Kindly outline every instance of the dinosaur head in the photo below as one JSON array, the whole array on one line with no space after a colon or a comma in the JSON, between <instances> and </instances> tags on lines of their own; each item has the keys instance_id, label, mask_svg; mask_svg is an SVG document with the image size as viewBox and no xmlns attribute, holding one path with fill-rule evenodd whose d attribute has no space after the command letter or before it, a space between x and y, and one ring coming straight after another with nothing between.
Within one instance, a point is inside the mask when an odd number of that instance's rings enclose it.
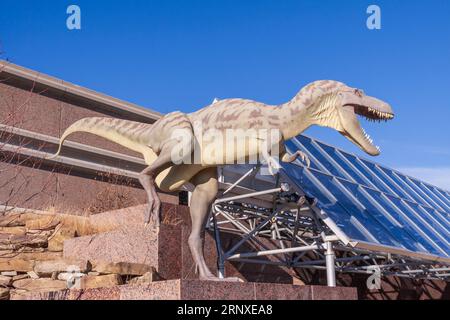
<instances>
[{"instance_id":1,"label":"dinosaur head","mask_svg":"<svg viewBox=\"0 0 450 320\"><path fill-rule=\"evenodd\" d=\"M362 90L350 87L340 82L334 81L321 81L316 84L315 92L311 94L314 102L311 106L311 115L315 124L333 128L367 153L373 156L380 155L380 148L374 144L371 138L362 127L359 121L359 116L371 121L379 122L393 119L394 114L389 104L376 98L366 95Z\"/></svg>"}]
</instances>

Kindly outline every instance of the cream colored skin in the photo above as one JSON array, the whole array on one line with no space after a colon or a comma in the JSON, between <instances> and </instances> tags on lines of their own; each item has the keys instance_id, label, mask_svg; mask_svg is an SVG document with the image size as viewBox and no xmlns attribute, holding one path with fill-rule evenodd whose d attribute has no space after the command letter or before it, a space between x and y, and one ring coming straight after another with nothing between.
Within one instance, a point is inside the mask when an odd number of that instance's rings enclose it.
<instances>
[{"instance_id":1,"label":"cream colored skin","mask_svg":"<svg viewBox=\"0 0 450 320\"><path fill-rule=\"evenodd\" d=\"M245 99L229 99L218 101L200 110L190 114L175 112L166 115L152 125L117 119L103 118L85 118L74 123L65 132L61 138L58 154L65 139L72 133L80 131L96 134L142 154L148 166L140 175L140 181L147 193L149 202L146 214L146 223L151 221L154 226L159 226L160 201L156 192L156 186L166 192L175 191L190 182L194 187L191 199L190 211L192 222L192 230L189 239L189 246L198 269L200 279L211 280L221 280L212 274L206 265L203 255L204 228L211 204L215 200L218 190L217 173L216 166L229 163L214 163L203 150L222 145L213 140L200 147L202 158L201 164L176 164L172 162L171 152L180 142L174 138L174 131L182 129L184 133L195 141L200 141L201 134L213 129L221 131L228 129L278 129L281 133L281 137L279 154L282 161L291 162L300 157L309 165L306 155L300 151L292 155L287 154L282 142L300 134L310 126L317 125L335 129L367 153L374 156L380 153L379 148L373 145L370 138L359 125L357 114L376 121L393 119L392 108L385 102L365 95L361 90L349 87L340 82L329 80L311 82L292 99L283 105L273 106ZM247 156L260 151L247 145L245 151ZM236 278L226 278L225 280L240 280ZM236 159L237 155L232 155L230 159Z\"/></svg>"}]
</instances>

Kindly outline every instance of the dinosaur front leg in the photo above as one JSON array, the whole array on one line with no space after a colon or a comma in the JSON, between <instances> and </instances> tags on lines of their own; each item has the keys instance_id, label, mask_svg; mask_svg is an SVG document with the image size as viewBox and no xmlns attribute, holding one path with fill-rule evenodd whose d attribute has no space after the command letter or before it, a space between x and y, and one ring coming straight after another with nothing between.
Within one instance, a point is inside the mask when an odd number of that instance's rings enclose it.
<instances>
[{"instance_id":1,"label":"dinosaur front leg","mask_svg":"<svg viewBox=\"0 0 450 320\"><path fill-rule=\"evenodd\" d=\"M234 277L221 279L212 274L206 264L203 252L206 220L210 211L211 204L216 198L218 191L217 168L209 168L198 173L191 181L195 186L195 188L192 194L190 204L190 212L192 223L192 228L188 242L194 261L199 272L199 279L202 280L225 281L242 281L241 279Z\"/></svg>"},{"instance_id":2,"label":"dinosaur front leg","mask_svg":"<svg viewBox=\"0 0 450 320\"><path fill-rule=\"evenodd\" d=\"M294 161L299 157L300 157L303 162L305 162L307 167L311 166L310 165L310 160L306 153L303 152L299 150L297 150L294 154L290 155L287 153L285 153L282 157L282 161L285 162L290 163Z\"/></svg>"}]
</instances>

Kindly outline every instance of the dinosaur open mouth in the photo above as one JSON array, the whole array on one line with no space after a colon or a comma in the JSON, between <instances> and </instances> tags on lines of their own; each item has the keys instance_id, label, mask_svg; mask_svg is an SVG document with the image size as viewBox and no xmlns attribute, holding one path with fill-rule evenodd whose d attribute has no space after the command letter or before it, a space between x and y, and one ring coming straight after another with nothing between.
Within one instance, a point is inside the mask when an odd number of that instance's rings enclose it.
<instances>
[{"instance_id":1,"label":"dinosaur open mouth","mask_svg":"<svg viewBox=\"0 0 450 320\"><path fill-rule=\"evenodd\" d=\"M369 107L359 105L355 105L354 108L354 112L370 121L374 121L378 122L392 120L395 116L391 113L385 112Z\"/></svg>"},{"instance_id":2,"label":"dinosaur open mouth","mask_svg":"<svg viewBox=\"0 0 450 320\"><path fill-rule=\"evenodd\" d=\"M343 107L345 108L352 109L355 115L355 121L351 126L349 122L345 127L344 126L345 131L343 135L357 145L366 152L372 155L377 155L381 152L380 147L374 144L373 140L370 136L364 129L361 124L358 118L363 118L369 121L374 122L379 122L391 120L394 118L394 114L389 112L379 110L375 108L367 106L361 105L348 104Z\"/></svg>"}]
</instances>

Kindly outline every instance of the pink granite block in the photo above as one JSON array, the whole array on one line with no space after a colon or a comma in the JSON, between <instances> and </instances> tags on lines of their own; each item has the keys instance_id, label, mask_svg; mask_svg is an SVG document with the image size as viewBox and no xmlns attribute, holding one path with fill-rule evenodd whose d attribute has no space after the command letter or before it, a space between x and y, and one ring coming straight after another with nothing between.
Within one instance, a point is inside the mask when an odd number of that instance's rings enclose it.
<instances>
[{"instance_id":1,"label":"pink granite block","mask_svg":"<svg viewBox=\"0 0 450 320\"><path fill-rule=\"evenodd\" d=\"M111 231L120 228L124 226L142 226L144 223L144 214L145 204L121 209L91 215L89 219L92 225L97 229L104 232L107 231Z\"/></svg>"},{"instance_id":2,"label":"pink granite block","mask_svg":"<svg viewBox=\"0 0 450 320\"><path fill-rule=\"evenodd\" d=\"M312 291L312 300L357 300L358 298L357 289L353 287L338 287L316 286L310 286Z\"/></svg>"},{"instance_id":3,"label":"pink granite block","mask_svg":"<svg viewBox=\"0 0 450 320\"><path fill-rule=\"evenodd\" d=\"M182 231L181 226L170 226L162 225L158 236L157 251L157 264L154 265L162 279L180 279L182 276L182 246L180 243Z\"/></svg>"},{"instance_id":4,"label":"pink granite block","mask_svg":"<svg viewBox=\"0 0 450 320\"><path fill-rule=\"evenodd\" d=\"M266 283L255 283L255 299L258 300L312 300L312 293L311 286L294 285L290 284Z\"/></svg>"},{"instance_id":5,"label":"pink granite block","mask_svg":"<svg viewBox=\"0 0 450 320\"><path fill-rule=\"evenodd\" d=\"M212 281L186 280L181 280L181 293L180 298L183 300L253 300L255 297L255 284L247 282Z\"/></svg>"},{"instance_id":6,"label":"pink granite block","mask_svg":"<svg viewBox=\"0 0 450 320\"><path fill-rule=\"evenodd\" d=\"M70 290L66 300L120 300L120 286L115 287L101 288L97 288L81 290Z\"/></svg>"},{"instance_id":7,"label":"pink granite block","mask_svg":"<svg viewBox=\"0 0 450 320\"><path fill-rule=\"evenodd\" d=\"M90 222L99 230L103 232L118 229L124 226L144 226L144 212L147 204L144 204L135 206L101 213L90 216ZM162 223L175 225L184 224L190 224L189 207L163 202L161 208L161 219Z\"/></svg>"},{"instance_id":8,"label":"pink granite block","mask_svg":"<svg viewBox=\"0 0 450 320\"><path fill-rule=\"evenodd\" d=\"M151 283L147 285L126 285L120 286L120 299L123 300L179 300L180 298L181 287L180 280L170 280L166 281L160 281Z\"/></svg>"},{"instance_id":9,"label":"pink granite block","mask_svg":"<svg viewBox=\"0 0 450 320\"><path fill-rule=\"evenodd\" d=\"M188 244L188 240L191 230L190 226L182 225L182 232L180 242L180 246L182 257L182 262L181 279L196 279L199 277L195 272L195 264L190 251ZM205 236L204 250L204 254L205 260L207 265L214 274L217 269L217 256L214 238L207 232ZM227 267L227 276L230 276L229 269Z\"/></svg>"},{"instance_id":10,"label":"pink granite block","mask_svg":"<svg viewBox=\"0 0 450 320\"><path fill-rule=\"evenodd\" d=\"M116 262L145 263L156 267L158 262L157 255L158 250L157 243L158 239L155 229L151 228L144 229L144 227L128 226L121 229L105 233L69 239L64 242L64 247L63 254L65 258L72 258L76 257L80 259L95 261ZM163 229L165 225L160 228Z\"/></svg>"}]
</instances>

